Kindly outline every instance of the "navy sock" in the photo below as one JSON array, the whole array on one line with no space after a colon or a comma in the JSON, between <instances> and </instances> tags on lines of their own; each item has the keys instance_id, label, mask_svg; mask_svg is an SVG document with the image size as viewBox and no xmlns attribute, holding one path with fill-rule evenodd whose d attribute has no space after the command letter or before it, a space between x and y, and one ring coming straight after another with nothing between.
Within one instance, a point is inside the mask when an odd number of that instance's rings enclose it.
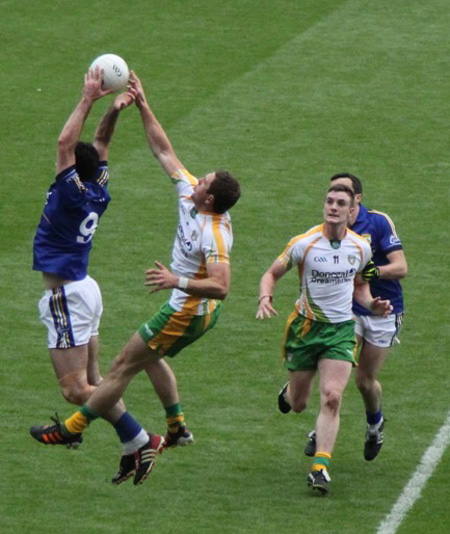
<instances>
[{"instance_id":1,"label":"navy sock","mask_svg":"<svg viewBox=\"0 0 450 534\"><path fill-rule=\"evenodd\" d=\"M366 412L367 419L367 423L370 425L375 425L379 423L381 421L382 417L382 411L380 407L380 409L378 412L374 413L372 413Z\"/></svg>"},{"instance_id":2,"label":"navy sock","mask_svg":"<svg viewBox=\"0 0 450 534\"><path fill-rule=\"evenodd\" d=\"M133 440L137 435L141 432L142 428L136 420L126 411L114 425L113 425L120 439L121 443L126 443Z\"/></svg>"}]
</instances>

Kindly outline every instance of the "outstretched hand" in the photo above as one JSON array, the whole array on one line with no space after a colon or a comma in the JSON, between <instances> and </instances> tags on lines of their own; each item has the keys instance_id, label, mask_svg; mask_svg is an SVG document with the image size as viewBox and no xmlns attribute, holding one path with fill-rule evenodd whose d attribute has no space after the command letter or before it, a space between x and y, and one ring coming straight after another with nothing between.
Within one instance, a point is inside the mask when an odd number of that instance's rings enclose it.
<instances>
[{"instance_id":1,"label":"outstretched hand","mask_svg":"<svg viewBox=\"0 0 450 534\"><path fill-rule=\"evenodd\" d=\"M149 291L152 293L159 291L163 289L171 289L177 287L178 280L179 278L175 275L161 263L157 261L154 262L157 268L149 269L145 272L145 286L153 288Z\"/></svg>"},{"instance_id":2,"label":"outstretched hand","mask_svg":"<svg viewBox=\"0 0 450 534\"><path fill-rule=\"evenodd\" d=\"M266 318L270 318L273 316L278 316L278 313L272 305L272 298L268 296L265 296L260 298L258 309L256 314L256 318L262 320Z\"/></svg>"},{"instance_id":3,"label":"outstretched hand","mask_svg":"<svg viewBox=\"0 0 450 534\"><path fill-rule=\"evenodd\" d=\"M131 105L135 100L136 96L134 89L130 86L128 86L126 92L122 93L115 98L114 103L114 107L118 110L120 111Z\"/></svg>"},{"instance_id":4,"label":"outstretched hand","mask_svg":"<svg viewBox=\"0 0 450 534\"><path fill-rule=\"evenodd\" d=\"M382 300L381 297L376 297L371 301L370 309L374 315L382 316L383 317L387 317L391 314L393 310L393 306L391 305L390 300Z\"/></svg>"},{"instance_id":5,"label":"outstretched hand","mask_svg":"<svg viewBox=\"0 0 450 534\"><path fill-rule=\"evenodd\" d=\"M129 84L135 95L135 102L138 107L146 102L146 98L144 90L141 81L132 69L130 72L130 80Z\"/></svg>"},{"instance_id":6,"label":"outstretched hand","mask_svg":"<svg viewBox=\"0 0 450 534\"><path fill-rule=\"evenodd\" d=\"M103 74L103 70L98 66L96 66L95 69L89 69L85 75L83 91L83 96L89 100L94 101L107 95L112 93L114 91L112 89L108 90L102 90Z\"/></svg>"}]
</instances>

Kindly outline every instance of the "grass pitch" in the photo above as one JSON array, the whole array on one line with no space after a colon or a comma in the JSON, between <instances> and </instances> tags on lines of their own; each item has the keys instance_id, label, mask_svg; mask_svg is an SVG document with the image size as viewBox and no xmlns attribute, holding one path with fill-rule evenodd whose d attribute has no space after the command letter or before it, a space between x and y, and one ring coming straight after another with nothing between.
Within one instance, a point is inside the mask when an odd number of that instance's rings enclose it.
<instances>
[{"instance_id":1,"label":"grass pitch","mask_svg":"<svg viewBox=\"0 0 450 534\"><path fill-rule=\"evenodd\" d=\"M312 530L339 534L377 531L446 418L449 407L448 318L448 151L450 14L446 2L340 0L304 1L197 0L190 2L86 2L4 2L0 24L4 72L1 171L1 356L3 436L0 516L2 532L42 532L63 528L90 534L148 532L270 534ZM120 449L111 426L99 420L86 433L85 442L78 452L40 446L27 435L30 424L47 421L55 408L63 418L74 410L60 397L45 346L45 333L37 318L37 303L42 291L40 276L30 270L32 239L54 171L57 135L80 96L84 71L97 55L108 52L121 54L142 79L156 113L168 133L181 160L197 176L220 166L231 170L242 180L243 197L232 211L235 238L232 289L217 327L173 362L189 427L197 438L194 446L162 454L148 482L136 489L129 483L117 488L108 483L118 464ZM276 393L286 377L280 359L284 321L292 308L298 285L294 273L279 283L275 303L281 317L261 324L254 321L260 276L291 237L319 222L329 175L346 169L363 178L365 204L388 213L395 220L411 270L404 284L407 315L401 339L382 372L387 439L379 458L371 464L363 461L364 417L362 403L352 381L345 394L340 432L331 467L332 494L324 500L311 495L304 482L311 463L302 453L306 432L313 427L318 405L314 395L309 410L300 416L282 416L276 409ZM90 271L102 288L105 309L101 331L103 372L134 330L159 307L167 295L148 296L143 285L143 272L156 259L169 264L176 220L174 191L148 150L137 110L129 109L121 116L111 150L112 202L96 234ZM445 509L448 497L449 451L398 530L402 534L415 534L427 528L438 534L448 532ZM164 432L164 414L145 377L140 375L125 393L128 408L148 429ZM88 139L109 102L97 102L84 131Z\"/></svg>"}]
</instances>

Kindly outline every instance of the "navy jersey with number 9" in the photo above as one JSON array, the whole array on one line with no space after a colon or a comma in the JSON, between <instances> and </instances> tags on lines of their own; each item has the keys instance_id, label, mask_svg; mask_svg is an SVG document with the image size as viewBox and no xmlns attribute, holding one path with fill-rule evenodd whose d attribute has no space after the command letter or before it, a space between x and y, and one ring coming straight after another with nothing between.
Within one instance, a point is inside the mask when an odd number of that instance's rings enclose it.
<instances>
[{"instance_id":1,"label":"navy jersey with number 9","mask_svg":"<svg viewBox=\"0 0 450 534\"><path fill-rule=\"evenodd\" d=\"M99 165L98 173L96 179L91 182L81 182L74 165L59 174L47 192L47 201L35 236L33 250L33 269L39 271L57 275L65 279L75 281L86 278L90 251L92 246L92 240L100 218L106 209L110 199L108 188L109 175L106 161L102 161Z\"/></svg>"}]
</instances>

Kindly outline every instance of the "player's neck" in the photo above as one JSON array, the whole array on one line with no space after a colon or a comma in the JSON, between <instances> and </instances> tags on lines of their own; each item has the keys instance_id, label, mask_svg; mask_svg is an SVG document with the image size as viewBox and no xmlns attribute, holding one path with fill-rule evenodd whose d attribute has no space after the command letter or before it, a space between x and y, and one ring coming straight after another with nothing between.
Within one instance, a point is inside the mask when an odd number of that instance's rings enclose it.
<instances>
[{"instance_id":1,"label":"player's neck","mask_svg":"<svg viewBox=\"0 0 450 534\"><path fill-rule=\"evenodd\" d=\"M323 233L326 238L331 241L340 241L345 238L346 232L346 227L345 223L339 224L337 225L324 222L323 229Z\"/></svg>"}]
</instances>

